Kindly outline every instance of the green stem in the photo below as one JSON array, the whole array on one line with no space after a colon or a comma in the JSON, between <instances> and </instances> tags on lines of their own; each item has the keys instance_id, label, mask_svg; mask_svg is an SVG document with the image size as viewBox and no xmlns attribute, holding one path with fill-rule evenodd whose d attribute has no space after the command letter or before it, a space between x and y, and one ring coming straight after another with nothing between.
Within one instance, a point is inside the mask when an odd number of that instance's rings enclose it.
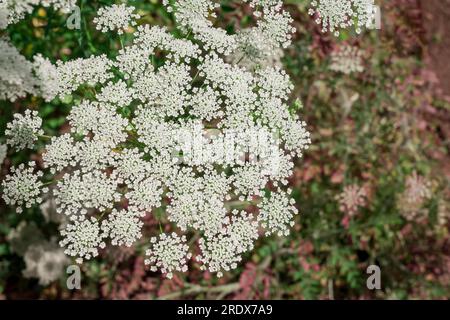
<instances>
[{"instance_id":1,"label":"green stem","mask_svg":"<svg viewBox=\"0 0 450 320\"><path fill-rule=\"evenodd\" d=\"M244 59L246 55L244 53L241 58L236 62L236 66L237 65Z\"/></svg>"},{"instance_id":2,"label":"green stem","mask_svg":"<svg viewBox=\"0 0 450 320\"><path fill-rule=\"evenodd\" d=\"M122 51L124 49L124 45L123 40L121 36L119 36L119 39L121 46Z\"/></svg>"},{"instance_id":3,"label":"green stem","mask_svg":"<svg viewBox=\"0 0 450 320\"><path fill-rule=\"evenodd\" d=\"M200 72L200 70L197 70L197 71L193 78L191 82L191 85L194 83L198 76Z\"/></svg>"},{"instance_id":4,"label":"green stem","mask_svg":"<svg viewBox=\"0 0 450 320\"><path fill-rule=\"evenodd\" d=\"M43 183L42 187L43 186L48 186L57 182L57 180L54 180L50 181Z\"/></svg>"}]
</instances>

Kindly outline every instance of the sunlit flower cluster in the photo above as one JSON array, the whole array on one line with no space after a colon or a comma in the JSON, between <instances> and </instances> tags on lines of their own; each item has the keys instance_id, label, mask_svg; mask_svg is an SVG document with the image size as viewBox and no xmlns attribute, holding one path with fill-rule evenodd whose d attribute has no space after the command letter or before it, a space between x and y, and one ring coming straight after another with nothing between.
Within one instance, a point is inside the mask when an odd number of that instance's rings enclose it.
<instances>
[{"instance_id":1,"label":"sunlit flower cluster","mask_svg":"<svg viewBox=\"0 0 450 320\"><path fill-rule=\"evenodd\" d=\"M52 64L41 56L35 57L37 76L47 84L40 89L46 100L73 94L81 87L89 91L89 96L74 102L67 118L69 127L67 132L48 140L43 157L44 168L55 177L52 189L57 212L68 217L70 221L61 233L65 253L80 262L96 256L109 243L114 246L131 246L142 237L143 217L157 210L159 223L171 222L178 228L177 233L165 234L152 238L146 263L171 277L175 271L186 271L193 251L203 268L219 275L236 267L244 253L252 249L260 235L287 235L298 211L287 186L296 159L300 158L311 142L305 123L296 114L289 111L289 98L294 87L287 74L276 62L281 50L289 45L294 30L290 15L282 9L281 1L247 1L255 11L256 26L231 34L213 24L216 2L204 0L178 0L164 3L179 22L181 35L176 37L163 27L147 25L137 26L131 41L120 50L116 59L101 55ZM30 147L43 132L28 110L24 117L18 114L7 132L12 146ZM136 17L131 9L123 5L98 11L97 27L104 31L122 32ZM25 190L13 176L7 177L8 204L31 205L41 186L33 176L25 176L33 183L28 185L28 199L23 194ZM181 233L196 234L199 251L189 248L187 238ZM156 54L164 51L163 63L154 63ZM256 214L249 214L244 209L255 204ZM277 189L267 193L268 182ZM18 129L26 126L26 135ZM14 182L20 188L14 192Z\"/></svg>"},{"instance_id":2,"label":"sunlit flower cluster","mask_svg":"<svg viewBox=\"0 0 450 320\"><path fill-rule=\"evenodd\" d=\"M138 19L141 17L137 14L133 14L135 8L131 6L129 7L124 4L118 5L114 4L109 7L103 7L99 9L97 13L98 15L93 21L96 26L97 30L101 30L102 32L106 32L116 30L118 34L122 34L127 27L136 25L134 19Z\"/></svg>"},{"instance_id":3,"label":"sunlit flower cluster","mask_svg":"<svg viewBox=\"0 0 450 320\"><path fill-rule=\"evenodd\" d=\"M316 22L322 26L322 31L325 32L329 31L338 36L340 32L340 29L345 29L352 26L355 26L356 32L361 33L362 29L373 21L375 12L374 4L374 0L313 0L311 3L311 7L308 14L315 16Z\"/></svg>"},{"instance_id":4,"label":"sunlit flower cluster","mask_svg":"<svg viewBox=\"0 0 450 320\"><path fill-rule=\"evenodd\" d=\"M55 10L60 10L66 13L70 12L76 5L77 0L0 0L0 18L5 18L5 20L0 19L0 29L6 28L8 24L15 23L24 18L26 14L31 14L35 7L40 5L46 7L52 6Z\"/></svg>"},{"instance_id":5,"label":"sunlit flower cluster","mask_svg":"<svg viewBox=\"0 0 450 320\"><path fill-rule=\"evenodd\" d=\"M42 171L38 171L35 174L35 168L36 164L34 162L30 162L27 167L23 164L21 164L17 167L11 169L11 173L2 181L2 186L3 190L2 195L3 200L9 205L16 206L16 211L20 213L23 211L22 205L29 209L34 205L42 202L42 193L49 191L44 186L41 180L43 175Z\"/></svg>"},{"instance_id":6,"label":"sunlit flower cluster","mask_svg":"<svg viewBox=\"0 0 450 320\"><path fill-rule=\"evenodd\" d=\"M44 132L41 128L42 123L42 119L38 115L37 111L26 110L25 115L17 114L14 115L14 120L8 124L6 129L5 134L8 138L7 140L7 144L19 151L27 148L32 149L35 143L38 139L38 135L43 135Z\"/></svg>"},{"instance_id":7,"label":"sunlit flower cluster","mask_svg":"<svg viewBox=\"0 0 450 320\"><path fill-rule=\"evenodd\" d=\"M99 255L98 248L105 248L106 245L104 241L106 234L101 230L100 225L97 219L92 217L81 221L74 221L61 231L63 238L60 242L60 246L66 247L64 253L70 256L77 257L76 260L78 263L82 263L84 259L88 260Z\"/></svg>"},{"instance_id":8,"label":"sunlit flower cluster","mask_svg":"<svg viewBox=\"0 0 450 320\"><path fill-rule=\"evenodd\" d=\"M27 61L11 43L4 38L0 38L0 99L14 101L18 98L26 96L28 94L36 92L36 81L33 75L33 66L31 62Z\"/></svg>"},{"instance_id":9,"label":"sunlit flower cluster","mask_svg":"<svg viewBox=\"0 0 450 320\"><path fill-rule=\"evenodd\" d=\"M191 258L191 254L188 251L189 247L186 243L186 236L178 236L175 232L168 235L162 234L158 237L152 237L150 241L151 247L145 252L148 257L145 261L145 265L151 265L150 269L153 271L161 270L162 273L166 274L167 278L172 279L174 271L186 272L188 268L187 265L187 261Z\"/></svg>"}]
</instances>

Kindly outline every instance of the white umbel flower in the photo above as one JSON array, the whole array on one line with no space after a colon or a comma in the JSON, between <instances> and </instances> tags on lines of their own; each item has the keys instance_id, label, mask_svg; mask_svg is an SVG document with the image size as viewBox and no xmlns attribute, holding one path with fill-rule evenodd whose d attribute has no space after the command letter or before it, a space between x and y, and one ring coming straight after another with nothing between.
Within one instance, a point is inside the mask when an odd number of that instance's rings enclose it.
<instances>
[{"instance_id":1,"label":"white umbel flower","mask_svg":"<svg viewBox=\"0 0 450 320\"><path fill-rule=\"evenodd\" d=\"M12 167L10 174L6 176L2 183L3 192L2 193L2 197L6 204L10 205L17 206L16 212L21 213L23 210L22 206L29 208L36 204L40 204L42 201L41 193L44 193L48 191L40 180L44 173L40 171L34 173L36 164L33 162L29 162L26 168L24 164L20 164L17 168Z\"/></svg>"},{"instance_id":2,"label":"white umbel flower","mask_svg":"<svg viewBox=\"0 0 450 320\"><path fill-rule=\"evenodd\" d=\"M61 230L61 234L63 238L60 242L61 247L66 247L64 253L73 257L77 257L76 262L78 263L82 263L83 259L88 260L98 255L98 248L105 248L104 238L107 236L101 231L98 221L93 217L89 219L85 219L81 221L74 221L70 224L67 225L65 229Z\"/></svg>"},{"instance_id":3,"label":"white umbel flower","mask_svg":"<svg viewBox=\"0 0 450 320\"><path fill-rule=\"evenodd\" d=\"M66 62L59 61L57 62L58 90L58 95L63 99L65 95L70 94L78 88L82 84L95 85L99 83L102 84L114 76L110 70L113 64L105 55L100 55L87 58L86 59L80 58Z\"/></svg>"},{"instance_id":4,"label":"white umbel flower","mask_svg":"<svg viewBox=\"0 0 450 320\"><path fill-rule=\"evenodd\" d=\"M119 82L113 83L115 82L110 82L104 87L103 87L101 91L96 97L97 101L113 104L119 107L125 107L131 104L132 100L133 100L134 90L128 87L126 83L122 80L117 81Z\"/></svg>"},{"instance_id":5,"label":"white umbel flower","mask_svg":"<svg viewBox=\"0 0 450 320\"><path fill-rule=\"evenodd\" d=\"M106 7L101 7L97 13L98 15L93 21L96 26L97 30L101 30L102 32L106 32L116 30L118 34L123 34L123 32L131 26L137 25L134 19L139 19L141 15L133 13L136 7L131 6L127 6L123 4L118 5L114 4L112 6Z\"/></svg>"},{"instance_id":6,"label":"white umbel flower","mask_svg":"<svg viewBox=\"0 0 450 320\"><path fill-rule=\"evenodd\" d=\"M54 191L55 201L57 205L57 212L71 216L76 215L70 218L76 219L78 214L85 215L89 209L105 210L113 208L114 202L120 201L120 195L117 191L117 186L120 182L120 180L108 176L104 173L97 171L90 172L83 174L79 171L76 171L71 174L65 174L62 180L59 181Z\"/></svg>"},{"instance_id":7,"label":"white umbel flower","mask_svg":"<svg viewBox=\"0 0 450 320\"><path fill-rule=\"evenodd\" d=\"M6 9L6 13L0 16L2 19L6 15L6 21L0 20L2 22L8 24L16 23L20 20L24 18L27 14L31 14L36 6L41 5L45 7L49 7L51 6L56 10L60 10L65 13L70 13L77 4L77 0L0 0L0 15L1 11ZM0 23L0 29L3 27Z\"/></svg>"},{"instance_id":8,"label":"white umbel flower","mask_svg":"<svg viewBox=\"0 0 450 320\"><path fill-rule=\"evenodd\" d=\"M138 31L135 35L134 46L129 48L134 48L138 47L148 53L153 53L156 48L161 48L169 52L167 58L175 62L179 62L182 60L189 62L193 58L197 58L201 52L200 48L194 43L185 39L177 39L164 27L144 25L138 27Z\"/></svg>"},{"instance_id":9,"label":"white umbel flower","mask_svg":"<svg viewBox=\"0 0 450 320\"><path fill-rule=\"evenodd\" d=\"M111 240L112 245L119 246L126 245L124 246L130 247L139 239L142 237L141 228L142 230L143 222L137 217L141 214L131 211L123 210L119 211L113 208L113 211L108 215L108 219L102 221L101 228L104 233L108 235Z\"/></svg>"},{"instance_id":10,"label":"white umbel flower","mask_svg":"<svg viewBox=\"0 0 450 320\"><path fill-rule=\"evenodd\" d=\"M281 66L282 64L281 59L284 51L279 48L277 43L273 43L271 39L267 38L258 28L252 28L250 29L243 29L238 33L236 38L238 45L235 51L226 58L226 60L244 67L248 70L257 70L272 66Z\"/></svg>"},{"instance_id":11,"label":"white umbel flower","mask_svg":"<svg viewBox=\"0 0 450 320\"><path fill-rule=\"evenodd\" d=\"M168 0L164 0L163 3L167 6L168 10L174 12L176 20L180 24L184 31L191 30L196 36L196 38L202 42L204 47L208 50L216 50L217 52L227 54L231 52L236 46L235 36L227 34L225 30L213 27L213 23L207 18L216 16L210 12L219 7L219 4L209 0L177 0L170 4Z\"/></svg>"},{"instance_id":12,"label":"white umbel flower","mask_svg":"<svg viewBox=\"0 0 450 320\"><path fill-rule=\"evenodd\" d=\"M84 138L83 141L77 142L75 146L77 152L75 155L75 160L79 165L82 172L86 172L94 170L102 170L111 165L115 162L114 155L115 155L111 148L111 141L103 140L89 140L88 138Z\"/></svg>"},{"instance_id":13,"label":"white umbel flower","mask_svg":"<svg viewBox=\"0 0 450 320\"><path fill-rule=\"evenodd\" d=\"M263 168L258 164L247 163L243 166L241 166L234 169L234 179L233 184L235 188L235 193L238 195L245 195L249 198L255 195L262 195L262 191L268 181L267 177L264 176L263 172Z\"/></svg>"},{"instance_id":14,"label":"white umbel flower","mask_svg":"<svg viewBox=\"0 0 450 320\"><path fill-rule=\"evenodd\" d=\"M79 151L77 146L75 144L73 139L70 134L65 134L58 137L52 137L51 143L46 146L46 151L43 155L44 165L51 170L52 173L56 173L56 171L60 171L65 168L71 166L75 166L76 162L75 159Z\"/></svg>"},{"instance_id":15,"label":"white umbel flower","mask_svg":"<svg viewBox=\"0 0 450 320\"><path fill-rule=\"evenodd\" d=\"M185 272L188 270L187 263L192 256L188 251L189 247L186 243L186 236L178 236L175 232L168 235L163 233L158 237L152 237L150 241L151 247L145 252L148 257L145 261L145 265L151 265L150 269L155 272L159 269L164 274L166 274L167 278L172 279L174 271Z\"/></svg>"},{"instance_id":16,"label":"white umbel flower","mask_svg":"<svg viewBox=\"0 0 450 320\"><path fill-rule=\"evenodd\" d=\"M52 64L48 58L44 58L40 53L33 58L33 69L37 79L37 85L39 93L47 102L51 101L58 93L59 87L58 78L58 74L56 66Z\"/></svg>"},{"instance_id":17,"label":"white umbel flower","mask_svg":"<svg viewBox=\"0 0 450 320\"><path fill-rule=\"evenodd\" d=\"M233 240L236 249L238 253L243 253L252 250L254 246L254 242L260 237L258 231L259 225L255 218L252 214L247 213L243 211L233 210L231 220L228 226L222 231L229 236Z\"/></svg>"},{"instance_id":18,"label":"white umbel flower","mask_svg":"<svg viewBox=\"0 0 450 320\"><path fill-rule=\"evenodd\" d=\"M298 214L298 209L294 206L295 200L290 197L290 189L287 194L279 189L277 192L272 192L269 198L264 198L262 203L258 204L260 211L258 216L258 220L265 230L267 235L275 233L281 236L287 236L289 233L289 227L293 227L294 223L293 219L294 215Z\"/></svg>"},{"instance_id":19,"label":"white umbel flower","mask_svg":"<svg viewBox=\"0 0 450 320\"><path fill-rule=\"evenodd\" d=\"M13 102L19 98L23 98L28 94L32 94L36 93L36 88L37 82L33 74L33 64L26 59L10 42L0 37L0 100L9 100Z\"/></svg>"},{"instance_id":20,"label":"white umbel flower","mask_svg":"<svg viewBox=\"0 0 450 320\"><path fill-rule=\"evenodd\" d=\"M329 31L333 33L337 36L340 34L339 30L354 26L356 27L356 31L359 35L363 28L373 20L375 11L374 6L374 0L313 0L311 3L312 8L308 11L310 15L316 15L316 22L322 25L322 31L325 32Z\"/></svg>"},{"instance_id":21,"label":"white umbel flower","mask_svg":"<svg viewBox=\"0 0 450 320\"><path fill-rule=\"evenodd\" d=\"M136 183L146 178L151 170L151 165L148 161L144 160L144 154L140 152L136 147L132 149L125 149L119 152L114 155L115 159L115 173L119 178L123 179L125 183L129 184Z\"/></svg>"},{"instance_id":22,"label":"white umbel flower","mask_svg":"<svg viewBox=\"0 0 450 320\"><path fill-rule=\"evenodd\" d=\"M221 233L214 237L202 238L199 241L199 245L201 252L195 259L201 263L202 263L201 269L204 270L208 269L211 272L216 272L218 277L223 277L223 271L229 271L236 268L238 263L242 260L241 255L239 252L238 245L235 239Z\"/></svg>"},{"instance_id":23,"label":"white umbel flower","mask_svg":"<svg viewBox=\"0 0 450 320\"><path fill-rule=\"evenodd\" d=\"M126 140L127 136L126 130L129 124L127 119L115 112L114 107L106 103L100 102L83 101L80 105L73 107L68 117L67 118L72 128L72 132L84 135L88 135L90 132L94 134L93 140L102 142L105 145L113 147Z\"/></svg>"},{"instance_id":24,"label":"white umbel flower","mask_svg":"<svg viewBox=\"0 0 450 320\"><path fill-rule=\"evenodd\" d=\"M27 148L32 149L39 136L44 134L44 132L41 128L42 123L42 119L38 115L38 111L32 111L28 109L25 111L25 115L18 114L14 114L14 120L7 124L7 128L5 134L7 137L7 144L19 151Z\"/></svg>"},{"instance_id":25,"label":"white umbel flower","mask_svg":"<svg viewBox=\"0 0 450 320\"><path fill-rule=\"evenodd\" d=\"M135 97L144 103L149 103L148 107L153 109L153 112L161 117L167 116L172 117L178 116L183 113L183 108L187 103L188 100L187 93L190 88L191 77L189 73L190 69L187 65L171 63L162 66L156 73L151 73L146 76L141 78L134 83Z\"/></svg>"},{"instance_id":26,"label":"white umbel flower","mask_svg":"<svg viewBox=\"0 0 450 320\"><path fill-rule=\"evenodd\" d=\"M252 249L262 226L269 233L286 234L296 210L288 195L275 193L268 199L261 199L259 214L252 215L235 208L247 209L250 203L264 197L264 189L268 182L277 188L287 184L296 156L300 156L310 143L309 134L297 115L288 110L293 86L286 71L271 63L291 41L293 30L292 19L279 0L243 0L253 8L256 22L252 28L232 33L215 25L214 20L218 2L207 0L174 0L163 4L174 12L178 29L185 37L164 27L145 25L129 29L136 17L130 7L116 5L100 10L96 26L105 31L134 31L132 42L120 50L117 57L102 55L53 64L40 56L35 56L34 71L37 76L36 90L50 101L55 95L75 102L67 117L71 131L51 140L43 157L45 166L59 179L53 193L57 210L73 221L63 233L66 250L79 261L95 256L108 237L113 245L131 245L141 237L142 218L167 199L166 218L184 232L201 233L199 262L207 269L218 274L236 267L243 253ZM172 277L174 271L186 271L189 255L186 237L173 234L153 239L146 263ZM77 99L79 87L90 94L87 98ZM101 222L89 217L101 217Z\"/></svg>"},{"instance_id":27,"label":"white umbel flower","mask_svg":"<svg viewBox=\"0 0 450 320\"><path fill-rule=\"evenodd\" d=\"M190 111L191 114L197 117L210 121L214 118L218 118L222 117L224 113L220 110L221 106L221 102L220 98L219 93L215 91L209 87L204 88L194 88L192 98L191 96L190 105L193 107Z\"/></svg>"},{"instance_id":28,"label":"white umbel flower","mask_svg":"<svg viewBox=\"0 0 450 320\"><path fill-rule=\"evenodd\" d=\"M161 198L163 191L161 187L161 182L153 177L150 177L143 180L138 180L128 186L132 189L126 195L126 197L129 201L129 206L138 210L150 212L152 209L160 206Z\"/></svg>"}]
</instances>

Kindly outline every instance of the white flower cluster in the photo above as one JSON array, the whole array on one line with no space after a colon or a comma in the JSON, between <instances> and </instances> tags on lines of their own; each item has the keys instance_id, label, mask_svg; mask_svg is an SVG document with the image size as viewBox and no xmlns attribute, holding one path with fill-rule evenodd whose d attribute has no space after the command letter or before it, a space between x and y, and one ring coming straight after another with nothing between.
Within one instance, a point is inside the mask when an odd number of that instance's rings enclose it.
<instances>
[{"instance_id":1,"label":"white flower cluster","mask_svg":"<svg viewBox=\"0 0 450 320\"><path fill-rule=\"evenodd\" d=\"M103 241L106 235L101 229L98 220L93 217L80 221L73 221L73 223L67 225L65 229L61 231L61 235L65 238L59 242L61 246L66 247L65 252L66 255L77 257L77 263L82 263L84 259L88 260L98 255L98 249L106 246L105 242Z\"/></svg>"},{"instance_id":2,"label":"white flower cluster","mask_svg":"<svg viewBox=\"0 0 450 320\"><path fill-rule=\"evenodd\" d=\"M7 124L7 128L4 134L8 137L7 142L11 147L15 147L17 151L28 148L32 149L39 136L44 134L44 132L41 128L42 123L42 119L38 115L37 111L31 111L29 109L25 111L25 115L18 114L14 114L14 120Z\"/></svg>"},{"instance_id":3,"label":"white flower cluster","mask_svg":"<svg viewBox=\"0 0 450 320\"><path fill-rule=\"evenodd\" d=\"M263 69L270 66L275 66L282 67L281 59L284 53L283 50L274 45L269 41L261 31L255 28L244 29L236 36L237 46L236 50L226 59L233 64L237 64L249 70L254 70L261 67Z\"/></svg>"},{"instance_id":4,"label":"white flower cluster","mask_svg":"<svg viewBox=\"0 0 450 320\"><path fill-rule=\"evenodd\" d=\"M52 100L58 93L59 88L57 84L58 79L58 75L54 66L49 60L49 59L44 57L40 54L36 54L33 59L33 68L38 88L37 93L42 97L48 102Z\"/></svg>"},{"instance_id":5,"label":"white flower cluster","mask_svg":"<svg viewBox=\"0 0 450 320\"><path fill-rule=\"evenodd\" d=\"M61 98L66 94L70 94L78 88L82 84L93 86L99 83L103 84L114 75L109 71L112 66L112 62L106 58L106 54L85 59L80 58L66 62L58 61L56 70L54 71L56 76L52 84L56 93L57 91Z\"/></svg>"},{"instance_id":6,"label":"white flower cluster","mask_svg":"<svg viewBox=\"0 0 450 320\"><path fill-rule=\"evenodd\" d=\"M186 236L179 236L175 233L171 233L170 235L162 234L158 237L152 237L150 241L152 247L145 252L148 257L145 261L145 265L151 265L151 270L155 272L160 269L162 273L166 274L167 278L172 279L174 271L186 272L188 268L187 265L187 261L191 258L191 254L188 251L189 247L186 243Z\"/></svg>"},{"instance_id":7,"label":"white flower cluster","mask_svg":"<svg viewBox=\"0 0 450 320\"><path fill-rule=\"evenodd\" d=\"M259 225L252 215L237 210L233 210L227 226L221 229L218 234L200 239L199 244L201 252L195 259L202 263L201 270L207 269L212 272L217 272L217 276L220 277L223 275L222 271L228 271L237 267L237 263L241 261L241 255L249 250L253 249L254 243L259 237L258 229Z\"/></svg>"},{"instance_id":8,"label":"white flower cluster","mask_svg":"<svg viewBox=\"0 0 450 320\"><path fill-rule=\"evenodd\" d=\"M123 34L124 30L125 30L131 26L137 25L134 19L139 19L140 15L133 13L135 9L133 6L129 6L129 7L124 4L118 5L114 4L109 7L103 7L99 9L97 13L98 15L93 21L96 26L97 30L101 30L102 32L106 32L116 30L118 34Z\"/></svg>"},{"instance_id":9,"label":"white flower cluster","mask_svg":"<svg viewBox=\"0 0 450 320\"><path fill-rule=\"evenodd\" d=\"M330 70L343 73L347 75L354 73L359 73L364 71L363 60L363 51L356 47L347 45L338 49L331 54L331 59Z\"/></svg>"},{"instance_id":10,"label":"white flower cluster","mask_svg":"<svg viewBox=\"0 0 450 320\"><path fill-rule=\"evenodd\" d=\"M76 5L77 0L0 0L0 21L0 29L4 29L10 24L15 23L24 18L28 14L32 13L35 7L40 5L46 7L52 6L54 9L64 11L62 12L66 13L70 12Z\"/></svg>"},{"instance_id":11,"label":"white flower cluster","mask_svg":"<svg viewBox=\"0 0 450 320\"><path fill-rule=\"evenodd\" d=\"M340 34L339 30L354 26L358 35L362 30L362 28L368 25L373 21L375 13L374 0L313 0L311 3L312 8L309 9L309 15L316 15L316 22L322 25L322 31L325 32L330 31L336 36Z\"/></svg>"},{"instance_id":12,"label":"white flower cluster","mask_svg":"<svg viewBox=\"0 0 450 320\"><path fill-rule=\"evenodd\" d=\"M99 171L88 172L83 174L78 171L76 171L71 174L65 174L62 180L59 181L54 192L58 212L68 215L74 220L81 219L88 213L88 209L94 209L101 210L112 209L114 202L120 200L120 196L116 190L120 181L114 179Z\"/></svg>"},{"instance_id":13,"label":"white flower cluster","mask_svg":"<svg viewBox=\"0 0 450 320\"><path fill-rule=\"evenodd\" d=\"M129 247L137 240L142 237L141 230L143 223L139 218L139 214L132 211L123 210L120 212L115 209L113 209L112 213L108 215L108 220L103 220L101 228L105 234L108 234L111 239L112 245L120 246L125 245Z\"/></svg>"},{"instance_id":14,"label":"white flower cluster","mask_svg":"<svg viewBox=\"0 0 450 320\"><path fill-rule=\"evenodd\" d=\"M269 198L264 198L262 203L259 205L260 209L260 213L258 216L258 220L266 230L266 234L269 235L273 233L276 233L281 236L289 234L289 227L293 227L294 223L293 219L294 215L298 214L298 210L295 206L295 199L290 198L291 190L283 194L279 188L278 192L272 192Z\"/></svg>"},{"instance_id":15,"label":"white flower cluster","mask_svg":"<svg viewBox=\"0 0 450 320\"><path fill-rule=\"evenodd\" d=\"M146 25L137 27L133 42L123 48L115 59L98 56L58 63L53 66L40 57L40 78L47 78L47 98L70 94L83 85L91 86L95 96L73 106L68 117L70 132L52 138L43 155L44 166L59 179L53 191L58 212L67 215L71 221L63 231L61 245L66 247L66 254L76 257L78 262L95 257L106 244L130 246L141 238L142 217L161 205L163 196L169 199L163 220L175 223L181 231L198 233L200 251L195 260L202 262L202 268L219 274L236 267L242 255L252 249L262 230L267 234L287 235L298 211L286 187L294 162L310 144L310 136L303 121L288 109L289 96L294 87L284 70L267 62L289 44L293 30L289 14L282 10L282 1L248 1L255 10L256 25L249 31L243 30L234 35L213 26L215 2L203 0L177 0L165 5L172 10L183 32L190 32L194 40L177 38L165 28ZM170 277L174 271L185 271L191 255L184 236L162 234L153 240L146 263L153 265L152 270L160 269ZM256 203L260 213L253 215L236 209ZM266 185L270 182L278 190L264 199ZM242 54L241 61L252 61L252 66L242 66L235 57ZM162 52L164 63L158 66L152 62Z\"/></svg>"},{"instance_id":16,"label":"white flower cluster","mask_svg":"<svg viewBox=\"0 0 450 320\"><path fill-rule=\"evenodd\" d=\"M20 53L8 40L0 38L0 100L9 100L13 102L19 98L23 98L28 94L32 94L37 96L41 96L48 101L52 100L59 92L60 88L58 76L56 67L46 58L39 54L35 56L32 62L27 60Z\"/></svg>"},{"instance_id":17,"label":"white flower cluster","mask_svg":"<svg viewBox=\"0 0 450 320\"><path fill-rule=\"evenodd\" d=\"M10 175L9 173L2 182L3 193L2 191L2 197L6 204L14 206L17 206L16 211L20 214L23 210L22 205L29 209L34 205L42 202L41 194L45 193L49 190L43 187L43 184L40 180L44 174L40 171L34 173L36 164L33 162L29 162L26 168L24 164L20 164L17 168L12 167Z\"/></svg>"},{"instance_id":18,"label":"white flower cluster","mask_svg":"<svg viewBox=\"0 0 450 320\"><path fill-rule=\"evenodd\" d=\"M10 42L4 39L0 38L0 100L7 100L14 101L18 98L23 97L29 93L35 93L36 82L33 73L33 65L22 56L16 48L10 44Z\"/></svg>"}]
</instances>

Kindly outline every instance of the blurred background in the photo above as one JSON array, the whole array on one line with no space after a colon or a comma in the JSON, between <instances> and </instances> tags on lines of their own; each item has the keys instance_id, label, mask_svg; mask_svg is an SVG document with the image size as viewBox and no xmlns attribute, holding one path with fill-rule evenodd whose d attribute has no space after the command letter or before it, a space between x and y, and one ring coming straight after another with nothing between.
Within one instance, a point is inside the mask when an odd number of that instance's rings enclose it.
<instances>
[{"instance_id":1,"label":"blurred background","mask_svg":"<svg viewBox=\"0 0 450 320\"><path fill-rule=\"evenodd\" d=\"M60 221L50 198L39 208L30 209L19 215L0 201L0 298L27 299L284 299L446 299L450 297L450 194L449 190L450 80L450 0L403 0L375 1L381 8L381 29L365 31L358 35L353 31L342 31L339 37L323 32L308 13L309 1L285 1L285 6L294 18L297 31L293 44L284 52L281 62L295 84L292 101L299 99L304 105L294 104L312 134L312 146L297 163L290 185L300 213L289 237L262 238L254 250L246 255L240 266L220 279L195 267L185 274L177 274L170 280L146 269L143 260L146 239L158 230L157 222L150 217L146 220L144 240L132 247L105 250L99 258L82 264L81 290L67 290L65 265L70 263L56 246ZM82 22L80 29L70 30L66 27L67 16L48 8L37 7L33 13L7 30L12 42L29 59L39 52L55 61L104 53L114 56L120 48L119 42L98 32L90 24L99 6L115 3L109 0L93 1L80 0ZM65 118L75 96L66 101L57 99L49 103L37 98L20 99L13 103L0 101L0 141L13 114L29 108L37 110L43 118L46 132L57 133L65 128ZM236 1L222 1L217 23L228 30L251 23L251 8ZM164 9L159 1L129 1L144 17L138 22L174 26L173 16ZM347 74L333 68L333 56L347 46L360 48L361 71ZM10 166L22 162L31 155L34 161L41 161L40 154L22 153L8 155L1 168L1 179L8 172ZM366 268L371 265L379 266L381 273L381 290L368 290Z\"/></svg>"}]
</instances>

